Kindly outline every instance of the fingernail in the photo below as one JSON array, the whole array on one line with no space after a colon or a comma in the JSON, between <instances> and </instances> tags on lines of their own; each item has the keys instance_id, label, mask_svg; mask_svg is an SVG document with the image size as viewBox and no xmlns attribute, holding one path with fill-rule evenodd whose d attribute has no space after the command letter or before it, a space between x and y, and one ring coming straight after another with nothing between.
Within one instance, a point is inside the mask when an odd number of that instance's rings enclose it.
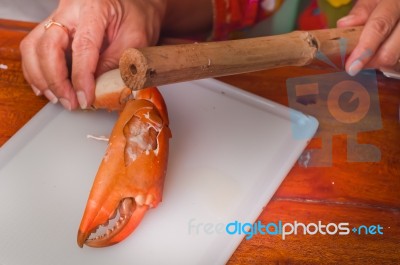
<instances>
[{"instance_id":1,"label":"fingernail","mask_svg":"<svg viewBox=\"0 0 400 265\"><path fill-rule=\"evenodd\" d=\"M31 87L33 91L36 96L40 96L42 93L38 88L33 85L31 85Z\"/></svg>"},{"instance_id":2,"label":"fingernail","mask_svg":"<svg viewBox=\"0 0 400 265\"><path fill-rule=\"evenodd\" d=\"M365 51L361 54L359 58L356 58L361 61L368 60L372 57L374 53L373 52L372 50L368 48L369 49L365 49Z\"/></svg>"},{"instance_id":3,"label":"fingernail","mask_svg":"<svg viewBox=\"0 0 400 265\"><path fill-rule=\"evenodd\" d=\"M70 100L68 100L64 98L60 98L59 100L62 106L66 109L70 111L71 109L71 105L69 101Z\"/></svg>"},{"instance_id":4,"label":"fingernail","mask_svg":"<svg viewBox=\"0 0 400 265\"><path fill-rule=\"evenodd\" d=\"M349 71L347 71L350 76L354 76L358 74L361 70L363 67L363 65L361 61L359 60L355 60L350 66L348 70Z\"/></svg>"},{"instance_id":5,"label":"fingernail","mask_svg":"<svg viewBox=\"0 0 400 265\"><path fill-rule=\"evenodd\" d=\"M77 93L77 97L79 104L82 109L86 109L87 107L87 101L85 93L82 91L78 91Z\"/></svg>"},{"instance_id":6,"label":"fingernail","mask_svg":"<svg viewBox=\"0 0 400 265\"><path fill-rule=\"evenodd\" d=\"M54 104L56 104L58 101L57 97L53 94L53 92L48 89L44 91L44 94L49 101Z\"/></svg>"},{"instance_id":7,"label":"fingernail","mask_svg":"<svg viewBox=\"0 0 400 265\"><path fill-rule=\"evenodd\" d=\"M341 23L346 22L353 19L355 16L353 15L347 15L349 16L345 16L341 18L337 21L337 23Z\"/></svg>"}]
</instances>

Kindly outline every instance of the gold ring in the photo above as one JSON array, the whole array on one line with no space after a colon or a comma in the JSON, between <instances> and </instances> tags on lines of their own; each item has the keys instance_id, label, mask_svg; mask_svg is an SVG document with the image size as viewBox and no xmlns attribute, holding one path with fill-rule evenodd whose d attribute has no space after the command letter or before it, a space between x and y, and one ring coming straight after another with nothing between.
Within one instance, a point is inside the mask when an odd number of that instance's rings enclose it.
<instances>
[{"instance_id":1,"label":"gold ring","mask_svg":"<svg viewBox=\"0 0 400 265\"><path fill-rule=\"evenodd\" d=\"M44 25L45 30L49 29L51 26L55 25L61 28L69 35L69 29L67 27L60 23L53 20L54 19L49 19Z\"/></svg>"}]
</instances>

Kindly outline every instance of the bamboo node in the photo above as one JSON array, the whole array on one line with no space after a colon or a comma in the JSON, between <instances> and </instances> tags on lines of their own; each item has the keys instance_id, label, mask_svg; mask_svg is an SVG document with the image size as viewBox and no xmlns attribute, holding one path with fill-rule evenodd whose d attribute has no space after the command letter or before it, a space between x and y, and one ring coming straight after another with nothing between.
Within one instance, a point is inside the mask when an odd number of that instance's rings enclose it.
<instances>
[{"instance_id":1,"label":"bamboo node","mask_svg":"<svg viewBox=\"0 0 400 265\"><path fill-rule=\"evenodd\" d=\"M317 49L318 51L319 49L319 43L317 38L310 33L308 32L306 40L307 40L308 44L312 47Z\"/></svg>"}]
</instances>

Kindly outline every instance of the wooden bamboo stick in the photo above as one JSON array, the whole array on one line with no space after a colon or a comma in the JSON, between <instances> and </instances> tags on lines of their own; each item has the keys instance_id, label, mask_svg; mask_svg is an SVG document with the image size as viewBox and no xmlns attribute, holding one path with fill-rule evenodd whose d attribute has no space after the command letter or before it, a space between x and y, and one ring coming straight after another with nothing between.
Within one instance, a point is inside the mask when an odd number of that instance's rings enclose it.
<instances>
[{"instance_id":1,"label":"wooden bamboo stick","mask_svg":"<svg viewBox=\"0 0 400 265\"><path fill-rule=\"evenodd\" d=\"M120 60L120 69L122 78L127 86L134 90L178 82L243 73L286 66L304 66L313 62L319 51L329 57L340 57L339 37L345 39L347 43L347 53L351 52L357 43L362 27L353 28L320 30L314 31L296 31L291 33L280 35L236 40L175 45L149 47L140 49L127 49L123 54Z\"/></svg>"}]
</instances>

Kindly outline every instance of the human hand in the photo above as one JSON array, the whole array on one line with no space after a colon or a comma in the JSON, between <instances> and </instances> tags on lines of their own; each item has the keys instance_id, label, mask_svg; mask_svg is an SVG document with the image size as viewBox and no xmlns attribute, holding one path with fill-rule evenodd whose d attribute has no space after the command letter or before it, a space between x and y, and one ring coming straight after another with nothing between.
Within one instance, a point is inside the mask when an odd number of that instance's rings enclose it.
<instances>
[{"instance_id":1,"label":"human hand","mask_svg":"<svg viewBox=\"0 0 400 265\"><path fill-rule=\"evenodd\" d=\"M346 70L350 75L354 76L362 69L366 67L376 68L381 70L400 71L400 25L399 21L400 17L400 0L358 0L354 7L351 11L349 15L341 19L337 23L338 27L348 27L352 26L365 25L360 37L359 42L349 57L346 63Z\"/></svg>"},{"instance_id":2,"label":"human hand","mask_svg":"<svg viewBox=\"0 0 400 265\"><path fill-rule=\"evenodd\" d=\"M95 77L107 71L118 67L118 62L122 53L126 48L133 47L137 48L156 44L159 37L161 24L165 12L166 0L127 0L123 1L117 0L61 0L57 9L48 18L63 25L67 28L55 25L51 26L46 30L44 26L46 22L39 24L21 43L20 47L22 58L22 68L26 79L31 85L35 95L44 95L53 103L59 102L67 109L71 110L77 108L79 103L81 108L87 108L94 102Z\"/></svg>"}]
</instances>

